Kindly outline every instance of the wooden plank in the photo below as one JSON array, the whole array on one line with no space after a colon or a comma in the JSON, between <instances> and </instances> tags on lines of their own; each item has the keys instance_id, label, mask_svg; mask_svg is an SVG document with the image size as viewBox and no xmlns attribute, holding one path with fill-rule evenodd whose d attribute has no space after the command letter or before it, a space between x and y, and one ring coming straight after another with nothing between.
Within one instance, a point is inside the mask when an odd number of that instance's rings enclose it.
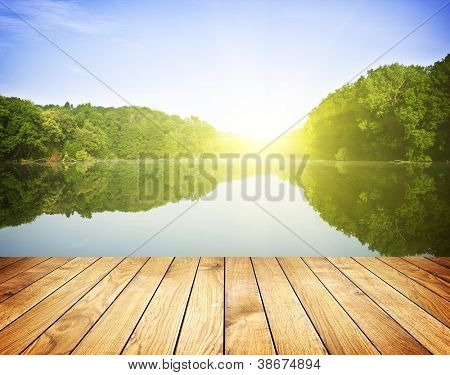
<instances>
[{"instance_id":1,"label":"wooden plank","mask_svg":"<svg viewBox=\"0 0 450 375\"><path fill-rule=\"evenodd\" d=\"M303 258L303 259L341 305L347 312L366 335L382 354L392 355L399 354L429 354L429 352L395 321L358 288L333 265L325 258L313 257Z\"/></svg>"},{"instance_id":2,"label":"wooden plank","mask_svg":"<svg viewBox=\"0 0 450 375\"><path fill-rule=\"evenodd\" d=\"M436 293L448 301L450 300L450 284L443 280L437 277L409 262L401 258L397 257L380 257L379 259L402 273Z\"/></svg>"},{"instance_id":3,"label":"wooden plank","mask_svg":"<svg viewBox=\"0 0 450 375\"><path fill-rule=\"evenodd\" d=\"M281 266L298 296L324 343L330 354L380 354L377 350L337 302L320 281L304 262L302 259L295 257L279 258Z\"/></svg>"},{"instance_id":4,"label":"wooden plank","mask_svg":"<svg viewBox=\"0 0 450 375\"><path fill-rule=\"evenodd\" d=\"M376 276L362 266L354 260L350 258L329 258L332 263L336 266L364 292L387 312L433 354L450 354L450 330L444 325Z\"/></svg>"},{"instance_id":5,"label":"wooden plank","mask_svg":"<svg viewBox=\"0 0 450 375\"><path fill-rule=\"evenodd\" d=\"M173 259L168 257L161 257L157 258L152 258L147 262L121 294L73 351L72 354L101 354L105 355L120 354L140 318L149 302L152 298L158 286L163 278Z\"/></svg>"},{"instance_id":6,"label":"wooden plank","mask_svg":"<svg viewBox=\"0 0 450 375\"><path fill-rule=\"evenodd\" d=\"M5 267L22 259L24 259L21 257L4 257L0 258L0 269L1 269Z\"/></svg>"},{"instance_id":7,"label":"wooden plank","mask_svg":"<svg viewBox=\"0 0 450 375\"><path fill-rule=\"evenodd\" d=\"M0 270L0 284L11 278L42 262L49 258L42 257L28 257L20 260L9 265L5 267Z\"/></svg>"},{"instance_id":8,"label":"wooden plank","mask_svg":"<svg viewBox=\"0 0 450 375\"><path fill-rule=\"evenodd\" d=\"M123 352L123 354L154 354L163 355L173 354L174 349L196 272L199 262L199 258L176 258L172 264L137 326Z\"/></svg>"},{"instance_id":9,"label":"wooden plank","mask_svg":"<svg viewBox=\"0 0 450 375\"><path fill-rule=\"evenodd\" d=\"M181 330L175 354L198 355L212 355L223 354L224 305L224 258L205 257L201 259Z\"/></svg>"},{"instance_id":10,"label":"wooden plank","mask_svg":"<svg viewBox=\"0 0 450 375\"><path fill-rule=\"evenodd\" d=\"M252 258L254 269L272 334L278 354L287 355L305 355L328 354L314 327L298 299L277 261L275 258L268 258L256 257Z\"/></svg>"},{"instance_id":11,"label":"wooden plank","mask_svg":"<svg viewBox=\"0 0 450 375\"><path fill-rule=\"evenodd\" d=\"M275 350L273 344L261 299L251 263L250 258L242 258L230 257L225 259L225 354L260 355L266 355L275 354Z\"/></svg>"},{"instance_id":12,"label":"wooden plank","mask_svg":"<svg viewBox=\"0 0 450 375\"><path fill-rule=\"evenodd\" d=\"M6 300L0 303L0 329L2 329L38 303L56 290L72 278L96 261L99 258L83 258L76 258L32 284Z\"/></svg>"},{"instance_id":13,"label":"wooden plank","mask_svg":"<svg viewBox=\"0 0 450 375\"><path fill-rule=\"evenodd\" d=\"M22 351L82 297L120 262L123 258L101 258L63 286L17 319L0 332L0 354L18 354Z\"/></svg>"},{"instance_id":14,"label":"wooden plank","mask_svg":"<svg viewBox=\"0 0 450 375\"><path fill-rule=\"evenodd\" d=\"M445 268L450 268L450 257L430 257L427 259L429 259L441 265L447 267Z\"/></svg>"},{"instance_id":15,"label":"wooden plank","mask_svg":"<svg viewBox=\"0 0 450 375\"><path fill-rule=\"evenodd\" d=\"M0 285L0 302L1 302L10 297L31 284L58 268L69 261L74 258L62 257L58 257L54 258L51 258L33 267L10 279L1 284Z\"/></svg>"},{"instance_id":16,"label":"wooden plank","mask_svg":"<svg viewBox=\"0 0 450 375\"><path fill-rule=\"evenodd\" d=\"M443 323L448 326L450 325L450 303L436 294L388 265L373 257L355 257L354 259L401 293L407 297Z\"/></svg>"},{"instance_id":17,"label":"wooden plank","mask_svg":"<svg viewBox=\"0 0 450 375\"><path fill-rule=\"evenodd\" d=\"M423 257L405 257L404 259L413 264L434 275L438 277L447 282L450 282L450 270L447 268L430 260Z\"/></svg>"},{"instance_id":18,"label":"wooden plank","mask_svg":"<svg viewBox=\"0 0 450 375\"><path fill-rule=\"evenodd\" d=\"M126 259L117 266L68 311L30 345L22 354L69 354L114 300L141 268L148 258L133 258Z\"/></svg>"}]
</instances>

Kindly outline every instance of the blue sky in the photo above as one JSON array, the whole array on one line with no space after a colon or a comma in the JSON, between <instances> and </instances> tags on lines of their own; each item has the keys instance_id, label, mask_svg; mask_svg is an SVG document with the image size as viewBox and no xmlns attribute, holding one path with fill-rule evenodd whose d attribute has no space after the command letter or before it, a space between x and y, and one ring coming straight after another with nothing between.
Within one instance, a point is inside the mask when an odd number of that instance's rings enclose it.
<instances>
[{"instance_id":1,"label":"blue sky","mask_svg":"<svg viewBox=\"0 0 450 375\"><path fill-rule=\"evenodd\" d=\"M121 0L101 1L1 0L56 42L68 53L107 83L133 104L146 106L183 116L197 115L218 128L261 138L274 137L317 104L331 91L335 90L444 4L446 0L396 1L374 0L322 1L229 1L127 1ZM85 102L106 106L120 106L125 104L17 18L0 3L0 94L30 99L38 104L71 102L77 104ZM379 61L375 66L396 62L426 65L444 57L450 51L450 5L428 23Z\"/></svg>"}]
</instances>

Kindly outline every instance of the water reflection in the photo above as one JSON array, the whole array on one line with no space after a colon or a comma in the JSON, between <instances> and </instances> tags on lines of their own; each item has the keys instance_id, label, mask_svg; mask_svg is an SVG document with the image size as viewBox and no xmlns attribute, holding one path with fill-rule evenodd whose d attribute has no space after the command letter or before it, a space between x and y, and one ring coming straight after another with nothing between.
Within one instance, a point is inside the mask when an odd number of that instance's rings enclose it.
<instances>
[{"instance_id":1,"label":"water reflection","mask_svg":"<svg viewBox=\"0 0 450 375\"><path fill-rule=\"evenodd\" d=\"M243 197L243 181L250 190L262 185L262 190L286 188L280 200L269 199L264 194L258 201L324 255L411 255L420 254L449 255L450 203L449 185L450 167L445 164L396 165L387 163L308 163L300 178L289 172L289 166L277 169L273 164L270 172L249 167L244 170L236 162L230 173L229 166L186 162L175 166L170 160L146 162L144 167L137 162L109 162L45 165L0 165L0 255L29 254L55 248L48 255L73 253L83 255L105 253L125 255L150 234L165 224L191 202L204 198L188 219L144 248L139 255L161 255L168 252L172 255L318 255L275 222L253 207Z\"/></svg>"},{"instance_id":2,"label":"water reflection","mask_svg":"<svg viewBox=\"0 0 450 375\"><path fill-rule=\"evenodd\" d=\"M383 255L401 256L428 253L440 256L448 256L450 252L450 176L449 164L416 164L396 165L388 163L318 163L307 167L302 177L302 186L309 202L325 221L347 235L357 237L361 242L369 245L369 249L377 251Z\"/></svg>"}]
</instances>

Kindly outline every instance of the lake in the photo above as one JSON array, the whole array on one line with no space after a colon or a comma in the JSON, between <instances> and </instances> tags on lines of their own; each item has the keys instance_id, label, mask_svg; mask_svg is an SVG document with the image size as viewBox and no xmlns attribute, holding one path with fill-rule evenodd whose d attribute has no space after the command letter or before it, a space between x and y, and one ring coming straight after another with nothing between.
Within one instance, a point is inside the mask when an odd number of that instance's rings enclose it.
<instances>
[{"instance_id":1,"label":"lake","mask_svg":"<svg viewBox=\"0 0 450 375\"><path fill-rule=\"evenodd\" d=\"M423 255L450 256L450 163L400 164L378 162L310 162L303 164L299 160L274 167L243 166L238 160L232 163L200 163L199 159L175 164L172 160L120 161L62 164L4 164L0 166L0 256L85 256L90 255L133 256L332 256Z\"/></svg>"}]
</instances>

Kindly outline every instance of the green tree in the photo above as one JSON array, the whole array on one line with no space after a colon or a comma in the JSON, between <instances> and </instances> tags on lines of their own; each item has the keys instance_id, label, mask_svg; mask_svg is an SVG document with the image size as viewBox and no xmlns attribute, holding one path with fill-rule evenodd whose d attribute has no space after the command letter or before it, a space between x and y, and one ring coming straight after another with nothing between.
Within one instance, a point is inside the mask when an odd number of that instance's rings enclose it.
<instances>
[{"instance_id":1,"label":"green tree","mask_svg":"<svg viewBox=\"0 0 450 375\"><path fill-rule=\"evenodd\" d=\"M400 159L414 161L424 161L448 159L450 151L449 128L449 56L431 67L407 66L395 64L380 67L369 71L367 75L360 78L354 83L345 86L328 95L311 114L300 134L299 148L302 147L316 159L343 160L389 160Z\"/></svg>"},{"instance_id":2,"label":"green tree","mask_svg":"<svg viewBox=\"0 0 450 375\"><path fill-rule=\"evenodd\" d=\"M0 156L4 159L14 159L34 157L38 157L46 154L48 150L42 137L43 132L42 124L42 120L39 108L34 105L30 102L16 98L8 98L0 96Z\"/></svg>"}]
</instances>

